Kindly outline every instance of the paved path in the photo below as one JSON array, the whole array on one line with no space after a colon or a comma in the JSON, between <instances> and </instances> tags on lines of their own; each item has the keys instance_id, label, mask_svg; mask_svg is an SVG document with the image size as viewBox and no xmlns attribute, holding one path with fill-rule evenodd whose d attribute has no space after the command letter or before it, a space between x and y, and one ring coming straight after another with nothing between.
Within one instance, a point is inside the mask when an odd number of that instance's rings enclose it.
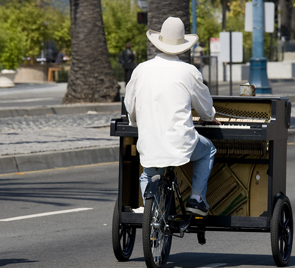
<instances>
[{"instance_id":1,"label":"paved path","mask_svg":"<svg viewBox=\"0 0 295 268\"><path fill-rule=\"evenodd\" d=\"M111 118L117 118L121 115L117 113L101 113L99 114L88 114L66 115L34 116L8 118L0 119L0 155L3 156L21 154L37 153L49 151L54 151L78 149L90 147L118 146L118 137L110 137L110 131L109 126Z\"/></svg>"}]
</instances>

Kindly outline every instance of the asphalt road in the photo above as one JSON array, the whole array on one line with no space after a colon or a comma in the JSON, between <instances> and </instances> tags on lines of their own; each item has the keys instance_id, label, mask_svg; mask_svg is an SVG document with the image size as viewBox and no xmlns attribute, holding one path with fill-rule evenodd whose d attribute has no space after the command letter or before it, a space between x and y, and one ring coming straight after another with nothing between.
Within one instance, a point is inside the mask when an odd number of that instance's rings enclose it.
<instances>
[{"instance_id":1,"label":"asphalt road","mask_svg":"<svg viewBox=\"0 0 295 268\"><path fill-rule=\"evenodd\" d=\"M62 99L66 93L67 87L67 83L61 83L53 84L47 83L49 84L17 84L12 88L0 88L0 107L3 108L20 107L45 106L58 105L62 104Z\"/></svg>"},{"instance_id":2,"label":"asphalt road","mask_svg":"<svg viewBox=\"0 0 295 268\"><path fill-rule=\"evenodd\" d=\"M117 262L112 252L111 237L111 226L113 210L117 194L118 162L105 164L50 170L17 174L0 175L0 197L1 201L0 220L0 266L15 267L38 267L51 268L66 267L85 268L104 267L109 268L116 267L145 267L142 250L141 237L141 230L138 229L134 250L130 260L125 263ZM275 267L272 257L269 233L206 232L207 245L198 245L196 234L185 234L183 239L173 238L171 253L167 267L181 267L185 268L206 267L259 267ZM291 201L294 210L295 207L295 182L294 178L295 168L295 143L288 145L287 194ZM289 267L295 267L295 249L293 251ZM62 212L59 214L34 215L49 212ZM33 215L30 219L27 215Z\"/></svg>"}]
</instances>

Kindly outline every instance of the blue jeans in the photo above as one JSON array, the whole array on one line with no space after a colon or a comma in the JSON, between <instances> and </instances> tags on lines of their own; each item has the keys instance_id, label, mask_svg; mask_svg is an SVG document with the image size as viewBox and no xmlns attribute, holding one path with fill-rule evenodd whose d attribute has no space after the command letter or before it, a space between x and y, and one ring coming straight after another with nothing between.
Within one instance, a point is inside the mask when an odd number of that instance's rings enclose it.
<instances>
[{"instance_id":1,"label":"blue jeans","mask_svg":"<svg viewBox=\"0 0 295 268\"><path fill-rule=\"evenodd\" d=\"M207 183L213 166L214 160L214 156L216 152L216 149L211 141L199 134L199 140L192 154L190 159L193 163L193 173L192 184L191 195L199 195L203 199L208 209L209 207L206 199ZM153 167L151 168L144 168L143 172L140 178L140 183L142 195L143 196L146 187L148 183L155 174L164 175L166 168L159 168Z\"/></svg>"}]
</instances>

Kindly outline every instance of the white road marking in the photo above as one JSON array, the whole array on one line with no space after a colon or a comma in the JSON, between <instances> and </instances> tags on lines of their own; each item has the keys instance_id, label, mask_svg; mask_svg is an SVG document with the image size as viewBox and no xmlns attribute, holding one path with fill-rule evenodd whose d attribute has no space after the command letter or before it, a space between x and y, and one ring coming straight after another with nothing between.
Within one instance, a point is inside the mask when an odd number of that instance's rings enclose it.
<instances>
[{"instance_id":1,"label":"white road marking","mask_svg":"<svg viewBox=\"0 0 295 268\"><path fill-rule=\"evenodd\" d=\"M39 217L54 215L59 214L69 213L81 211L90 210L94 208L77 208L75 209L74 209L58 211L43 213L29 215L16 217L4 219L0 219L0 221L13 221L25 219Z\"/></svg>"},{"instance_id":2,"label":"white road marking","mask_svg":"<svg viewBox=\"0 0 295 268\"><path fill-rule=\"evenodd\" d=\"M204 267L209 268L207 267L211 268L223 266L224 266L228 263L211 263L213 264L204 265L206 266L196 267L199 268L206 268Z\"/></svg>"},{"instance_id":3,"label":"white road marking","mask_svg":"<svg viewBox=\"0 0 295 268\"><path fill-rule=\"evenodd\" d=\"M0 100L0 103L12 103L27 102L41 101L50 100L54 100L54 98L31 98L33 99L28 99L12 100Z\"/></svg>"}]
</instances>

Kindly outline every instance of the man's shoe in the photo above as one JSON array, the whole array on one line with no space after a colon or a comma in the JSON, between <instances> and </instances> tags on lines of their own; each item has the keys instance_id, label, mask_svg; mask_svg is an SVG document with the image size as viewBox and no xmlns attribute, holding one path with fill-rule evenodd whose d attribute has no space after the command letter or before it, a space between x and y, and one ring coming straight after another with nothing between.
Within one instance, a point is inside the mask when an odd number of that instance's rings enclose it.
<instances>
[{"instance_id":1,"label":"man's shoe","mask_svg":"<svg viewBox=\"0 0 295 268\"><path fill-rule=\"evenodd\" d=\"M186 204L186 212L203 216L207 216L208 214L208 209L207 209L203 200L199 203L196 199L189 199Z\"/></svg>"}]
</instances>

